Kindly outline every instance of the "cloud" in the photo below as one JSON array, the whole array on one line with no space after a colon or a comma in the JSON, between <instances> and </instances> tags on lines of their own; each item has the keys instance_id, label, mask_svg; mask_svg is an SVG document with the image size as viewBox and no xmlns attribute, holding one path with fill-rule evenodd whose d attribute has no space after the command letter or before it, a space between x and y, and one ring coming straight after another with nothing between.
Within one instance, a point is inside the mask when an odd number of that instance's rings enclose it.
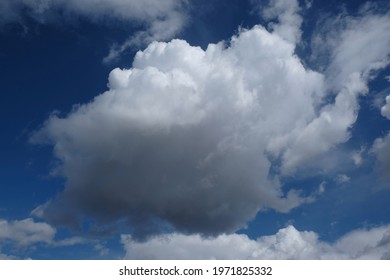
<instances>
[{"instance_id":1,"label":"cloud","mask_svg":"<svg viewBox=\"0 0 390 280\"><path fill-rule=\"evenodd\" d=\"M297 0L270 0L267 6L261 10L262 17L269 21L270 20L277 19L277 23L273 22L269 24L269 28L286 40L294 44L295 44L300 40L302 32L300 28L302 23L302 18L299 14L301 9Z\"/></svg>"},{"instance_id":2,"label":"cloud","mask_svg":"<svg viewBox=\"0 0 390 280\"><path fill-rule=\"evenodd\" d=\"M292 143L285 151L283 156L284 162L282 166L282 171L287 174L317 154L322 154L336 145L347 141L350 137L349 129L353 126L356 121L359 108L358 97L369 93L368 82L375 78L378 71L386 67L389 63L389 53L390 37L387 31L390 27L390 14L375 14L370 11L355 17L344 15L337 17L332 17L324 23L314 36L315 43L313 47L315 56L322 56L315 52L323 53L327 58L324 64L316 67L323 70L325 78L324 85L328 98L334 98L334 103L326 104L317 111L318 116L302 129Z\"/></svg>"},{"instance_id":3,"label":"cloud","mask_svg":"<svg viewBox=\"0 0 390 280\"><path fill-rule=\"evenodd\" d=\"M157 236L145 242L134 241L130 235L122 235L121 240L126 252L125 259L383 259L388 258L390 251L390 225L380 227L369 229L359 229L348 233L335 242L331 243L320 241L318 236L315 232L309 231L299 231L292 226L281 229L274 235L261 237L256 240L249 239L246 235L235 234L225 235L221 235L215 238L205 238L198 235L186 235L175 233Z\"/></svg>"},{"instance_id":4,"label":"cloud","mask_svg":"<svg viewBox=\"0 0 390 280\"><path fill-rule=\"evenodd\" d=\"M387 31L390 27L390 14L376 14L368 13L363 15L355 17L343 17L337 20L333 25L345 25L344 31L337 35L335 39L340 41L334 48L332 52L333 59L328 71L332 84L333 88L339 88L345 84L351 77L355 73L359 73L360 79L363 83L359 85L359 83L356 84L356 89L360 88L360 93L367 93L366 82L374 77L375 71L382 69L389 64L389 51L390 37Z\"/></svg>"},{"instance_id":5,"label":"cloud","mask_svg":"<svg viewBox=\"0 0 390 280\"><path fill-rule=\"evenodd\" d=\"M154 40L167 40L172 38L179 33L184 26L187 18L185 10L187 0L145 0L141 1L135 0L85 0L81 1L75 0L4 0L0 2L0 26L11 23L17 23L25 25L27 18L43 24L58 23L74 19L81 17L94 22L108 23L112 21L120 21L129 23L141 30L137 31L122 44L115 44L111 49L104 61L109 62L114 59L131 46L137 46L150 43Z\"/></svg>"},{"instance_id":6,"label":"cloud","mask_svg":"<svg viewBox=\"0 0 390 280\"><path fill-rule=\"evenodd\" d=\"M378 138L374 141L373 146L371 150L376 156L378 163L379 172L383 178L387 179L387 181L390 177L390 132L388 132L388 133L385 137L379 138ZM387 182L388 187L390 187L388 184Z\"/></svg>"},{"instance_id":7,"label":"cloud","mask_svg":"<svg viewBox=\"0 0 390 280\"><path fill-rule=\"evenodd\" d=\"M20 220L8 221L0 218L0 241L5 241L10 242L14 244L18 247L26 247L36 243L45 243L52 246L56 247L71 246L84 243L92 242L94 240L88 240L84 238L76 236L69 238L58 240L54 239L57 230L50 225L46 223L42 222L36 222L30 218L26 218L28 219Z\"/></svg>"},{"instance_id":8,"label":"cloud","mask_svg":"<svg viewBox=\"0 0 390 280\"><path fill-rule=\"evenodd\" d=\"M0 250L0 260L15 260L19 258L16 257L11 255L7 255L2 253L1 252Z\"/></svg>"},{"instance_id":9,"label":"cloud","mask_svg":"<svg viewBox=\"0 0 390 280\"><path fill-rule=\"evenodd\" d=\"M57 247L72 246L80 244L83 244L88 243L93 241L85 238L77 236L73 236L75 237L72 237L56 241L52 243L52 246Z\"/></svg>"},{"instance_id":10,"label":"cloud","mask_svg":"<svg viewBox=\"0 0 390 280\"><path fill-rule=\"evenodd\" d=\"M58 174L67 178L66 188L58 197L39 208L43 217L55 224L65 224L77 228L85 217L94 219L98 226L124 222L133 226L141 237L169 226L182 232L212 235L232 232L245 226L260 210L269 209L286 212L304 203L313 202L314 196L303 197L299 190L284 191L279 181L280 176L293 175L308 166L314 166L319 157L350 138L349 130L356 120L359 107L357 98L368 91L367 84L374 70L385 66L388 53L387 37L381 33L390 22L389 17L370 15L366 18L354 19L353 23L339 30L339 44L332 46L331 61L327 71L321 73L305 68L294 51L295 44L275 28L271 32L260 26L241 31L228 42L209 45L206 50L192 46L182 40L173 40L169 43L153 42L143 51L137 52L131 69L114 69L109 75L109 90L94 98L90 103L76 106L66 117L53 114L32 138L32 142L53 144L55 157L59 160ZM288 14L286 20L296 16L297 7L284 1L274 1L275 7L269 10ZM276 174L270 176L270 169L274 164ZM363 55L370 46L370 55ZM368 33L368 39L358 39Z\"/></svg>"},{"instance_id":11,"label":"cloud","mask_svg":"<svg viewBox=\"0 0 390 280\"><path fill-rule=\"evenodd\" d=\"M37 222L30 218L26 218L28 219L8 221L4 219L0 219L0 260L5 259L23 259L27 256L15 255L9 255L7 250L14 251L23 255L26 249L30 251L34 250L38 247L42 248L41 245L45 245L45 248L49 248L57 250L61 247L66 247L80 245L82 244L91 246L94 250L98 251L100 255L108 254L109 250L102 244L99 243L99 240L92 238L88 238L77 236L72 236L68 238L59 239L55 238L57 231L53 226L43 222Z\"/></svg>"},{"instance_id":12,"label":"cloud","mask_svg":"<svg viewBox=\"0 0 390 280\"><path fill-rule=\"evenodd\" d=\"M293 53L294 45L270 33L259 25L233 38L230 47L226 48L221 44L210 44L206 51L180 40L174 40L169 43L153 43L145 50L136 54L132 69L114 69L109 76L110 90L96 97L91 103L77 107L64 119L53 115L34 139L44 138L53 144L56 157L62 161L61 172L68 180L66 189L58 199L51 203L45 215L49 220L61 223L76 224L81 212L103 223L121 219L130 219L130 223L140 223L139 216L149 225L155 223L155 219L164 221L183 231L211 234L235 231L255 216L260 209L271 208L285 212L307 201L294 190L284 193L277 179L268 179L270 162L265 154L267 148L279 137L288 136L292 129L297 131L309 120L315 116L314 107L321 95L322 75L305 69ZM308 110L302 111L300 106L305 106Z\"/></svg>"},{"instance_id":13,"label":"cloud","mask_svg":"<svg viewBox=\"0 0 390 280\"><path fill-rule=\"evenodd\" d=\"M351 157L355 165L356 166L358 167L362 165L364 160L363 159L362 155L366 150L366 148L365 147L361 147L360 150L353 151L353 152Z\"/></svg>"},{"instance_id":14,"label":"cloud","mask_svg":"<svg viewBox=\"0 0 390 280\"><path fill-rule=\"evenodd\" d=\"M165 9L157 10L155 14L153 12L153 19L148 22L146 30L136 32L135 34L131 36L123 43L112 46L108 55L103 60L103 62L108 63L114 60L126 50L131 47L135 46L136 47L144 46L154 41L165 41L171 39L181 31L187 22L187 17L184 10L186 0L171 0L169 1L153 1L146 7L148 12L150 12L150 7L159 6L159 5L164 7ZM135 1L138 5L141 3ZM142 17L143 21L144 17Z\"/></svg>"},{"instance_id":15,"label":"cloud","mask_svg":"<svg viewBox=\"0 0 390 280\"><path fill-rule=\"evenodd\" d=\"M339 174L335 179L335 181L339 184L343 184L348 183L351 179L350 177L345 174Z\"/></svg>"},{"instance_id":16,"label":"cloud","mask_svg":"<svg viewBox=\"0 0 390 280\"><path fill-rule=\"evenodd\" d=\"M326 182L324 181L322 182L321 182L318 188L317 192L319 195L323 194L326 190Z\"/></svg>"},{"instance_id":17,"label":"cloud","mask_svg":"<svg viewBox=\"0 0 390 280\"><path fill-rule=\"evenodd\" d=\"M381 114L385 117L390 120L390 95L388 96L387 96L385 100L386 102L386 103L381 109Z\"/></svg>"},{"instance_id":18,"label":"cloud","mask_svg":"<svg viewBox=\"0 0 390 280\"><path fill-rule=\"evenodd\" d=\"M8 241L13 243L19 247L25 247L35 243L45 243L49 244L52 243L54 236L56 232L55 229L46 223L38 222L34 222L31 218L27 218L29 219L10 221L0 220L0 241Z\"/></svg>"},{"instance_id":19,"label":"cloud","mask_svg":"<svg viewBox=\"0 0 390 280\"><path fill-rule=\"evenodd\" d=\"M378 161L380 174L386 179L390 179L390 131L386 136L378 138L375 140L372 148L372 152L376 155ZM390 120L390 96L386 96L386 103L381 109L381 113L382 115Z\"/></svg>"}]
</instances>

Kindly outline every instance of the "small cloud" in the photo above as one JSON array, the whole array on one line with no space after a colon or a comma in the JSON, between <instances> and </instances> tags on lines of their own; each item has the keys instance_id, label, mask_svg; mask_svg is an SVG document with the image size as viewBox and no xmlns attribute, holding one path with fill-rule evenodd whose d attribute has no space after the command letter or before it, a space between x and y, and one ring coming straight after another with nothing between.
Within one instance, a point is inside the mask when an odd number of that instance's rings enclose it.
<instances>
[{"instance_id":1,"label":"small cloud","mask_svg":"<svg viewBox=\"0 0 390 280\"><path fill-rule=\"evenodd\" d=\"M324 193L326 188L325 189L326 182L321 182L321 184L319 186L318 190L318 194L323 194Z\"/></svg>"},{"instance_id":2,"label":"small cloud","mask_svg":"<svg viewBox=\"0 0 390 280\"><path fill-rule=\"evenodd\" d=\"M40 222L35 222L33 219L29 218L28 219L20 220L9 221L5 220L0 220L0 240L10 241L18 247L26 247L36 243L44 243L51 244L55 235L56 231L53 227L46 223Z\"/></svg>"},{"instance_id":3,"label":"small cloud","mask_svg":"<svg viewBox=\"0 0 390 280\"><path fill-rule=\"evenodd\" d=\"M383 116L390 120L390 95L389 95L385 98L385 102L386 102L381 109L381 112L382 116Z\"/></svg>"},{"instance_id":4,"label":"small cloud","mask_svg":"<svg viewBox=\"0 0 390 280\"><path fill-rule=\"evenodd\" d=\"M355 165L356 166L358 167L362 165L363 161L362 155L366 150L366 148L365 147L361 147L361 149L353 152L351 157Z\"/></svg>"},{"instance_id":5,"label":"small cloud","mask_svg":"<svg viewBox=\"0 0 390 280\"><path fill-rule=\"evenodd\" d=\"M335 181L339 184L343 184L348 183L351 179L350 177L344 174L340 174L336 177Z\"/></svg>"},{"instance_id":6,"label":"small cloud","mask_svg":"<svg viewBox=\"0 0 390 280\"><path fill-rule=\"evenodd\" d=\"M100 243L96 243L98 244L95 244L94 248L97 252L98 251L100 256L104 256L108 255L110 251L107 247Z\"/></svg>"},{"instance_id":7,"label":"small cloud","mask_svg":"<svg viewBox=\"0 0 390 280\"><path fill-rule=\"evenodd\" d=\"M54 242L53 245L53 246L58 247L72 246L76 245L83 244L90 242L91 241L82 237L76 237L78 236L74 237L73 237L60 240Z\"/></svg>"},{"instance_id":8,"label":"small cloud","mask_svg":"<svg viewBox=\"0 0 390 280\"><path fill-rule=\"evenodd\" d=\"M310 9L312 7L313 1L314 0L305 0L305 7L306 9Z\"/></svg>"}]
</instances>

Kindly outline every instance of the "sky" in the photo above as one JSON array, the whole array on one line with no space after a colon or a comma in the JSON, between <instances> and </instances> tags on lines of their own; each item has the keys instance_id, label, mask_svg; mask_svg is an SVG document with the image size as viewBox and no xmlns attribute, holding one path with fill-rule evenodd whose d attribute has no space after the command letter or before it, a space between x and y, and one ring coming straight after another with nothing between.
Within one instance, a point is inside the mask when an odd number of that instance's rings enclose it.
<instances>
[{"instance_id":1,"label":"sky","mask_svg":"<svg viewBox=\"0 0 390 280\"><path fill-rule=\"evenodd\" d=\"M388 1L252 0L169 0L165 1L151 0L1 0L0 5L0 219L0 259L390 259L390 5Z\"/></svg>"}]
</instances>

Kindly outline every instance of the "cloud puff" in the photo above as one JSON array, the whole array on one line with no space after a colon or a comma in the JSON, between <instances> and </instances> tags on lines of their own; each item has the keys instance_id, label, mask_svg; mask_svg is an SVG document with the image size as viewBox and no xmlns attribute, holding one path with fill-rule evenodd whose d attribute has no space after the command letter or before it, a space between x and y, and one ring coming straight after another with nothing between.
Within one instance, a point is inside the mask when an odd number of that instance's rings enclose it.
<instances>
[{"instance_id":1,"label":"cloud puff","mask_svg":"<svg viewBox=\"0 0 390 280\"><path fill-rule=\"evenodd\" d=\"M386 102L386 103L381 109L381 114L385 117L390 120L390 95L388 96L387 96L385 100Z\"/></svg>"},{"instance_id":2,"label":"cloud puff","mask_svg":"<svg viewBox=\"0 0 390 280\"><path fill-rule=\"evenodd\" d=\"M46 223L39 222L35 222L30 218L27 219L11 221L9 222L5 220L0 220L0 241L9 241L14 243L19 247L25 247L35 243L41 243L39 242L50 244L53 240L54 236L56 232L55 229Z\"/></svg>"},{"instance_id":3,"label":"cloud puff","mask_svg":"<svg viewBox=\"0 0 390 280\"><path fill-rule=\"evenodd\" d=\"M80 16L95 22L121 21L134 23L135 25L142 26L141 30L132 35L125 43L113 46L105 59L108 62L114 59L130 46L136 45L147 44L155 40L165 40L173 38L184 27L186 20L186 14L185 12L186 0L145 0L141 1L135 0L85 0L81 1L77 0L2 0L0 3L0 26L5 24L17 22L24 25L26 17L44 24L55 22L63 22L64 19L76 18Z\"/></svg>"},{"instance_id":4,"label":"cloud puff","mask_svg":"<svg viewBox=\"0 0 390 280\"><path fill-rule=\"evenodd\" d=\"M271 0L266 7L261 10L261 16L267 20L277 19L279 23L270 23L269 26L274 32L291 43L296 44L300 40L302 32L300 28L302 23L302 18L299 14L301 9L297 0Z\"/></svg>"},{"instance_id":5,"label":"cloud puff","mask_svg":"<svg viewBox=\"0 0 390 280\"><path fill-rule=\"evenodd\" d=\"M335 181L339 184L343 184L348 183L351 179L350 177L345 174L339 174L335 179Z\"/></svg>"},{"instance_id":6,"label":"cloud puff","mask_svg":"<svg viewBox=\"0 0 390 280\"><path fill-rule=\"evenodd\" d=\"M362 165L364 161L362 156L366 149L365 147L361 147L360 150L357 150L353 151L351 157L355 165L356 166L358 167Z\"/></svg>"},{"instance_id":7,"label":"cloud puff","mask_svg":"<svg viewBox=\"0 0 390 280\"><path fill-rule=\"evenodd\" d=\"M157 236L145 242L138 242L132 239L130 235L122 235L121 240L126 252L125 259L388 259L390 256L390 225L369 229L359 229L346 234L334 243L329 243L320 241L317 234L311 231L299 231L292 226L289 226L280 230L274 235L262 237L256 240L251 240L245 235L236 234L226 235L221 235L215 238L204 238L198 235L185 235L174 233Z\"/></svg>"},{"instance_id":8,"label":"cloud puff","mask_svg":"<svg viewBox=\"0 0 390 280\"><path fill-rule=\"evenodd\" d=\"M173 40L169 43L153 42L143 51L137 52L131 69L114 69L109 75L109 90L98 96L88 104L76 106L66 117L51 116L40 131L33 136L32 142L46 142L54 146L54 155L61 161L57 171L67 179L66 189L58 197L38 210L52 223L78 226L84 217L92 218L101 226L124 220L143 234L154 232L164 224L183 232L211 235L234 231L242 227L262 209L272 209L285 212L304 203L313 201L313 197L302 197L297 189L284 192L279 182L279 176L291 175L312 164L323 154L349 139L349 129L357 119L359 95L367 92L367 84L374 70L384 66L388 49L383 47L388 37L371 35L371 31L377 34L374 22L382 29L390 22L389 18L362 19L357 23L340 30L339 45L332 46L330 70L323 74L305 68L295 53L295 41L280 34L281 26L290 24L289 18L296 17L297 7L284 1L274 1L276 12L280 3L288 18L279 18L278 28L271 32L258 25L249 30L243 30L228 42L209 45L206 50L192 46L182 40ZM272 177L269 172L272 165L281 162ZM369 45L375 51L368 56L363 55ZM374 41L358 38L367 32ZM332 77L333 71L340 71L340 76ZM350 46L354 50L352 55L346 51Z\"/></svg>"}]
</instances>

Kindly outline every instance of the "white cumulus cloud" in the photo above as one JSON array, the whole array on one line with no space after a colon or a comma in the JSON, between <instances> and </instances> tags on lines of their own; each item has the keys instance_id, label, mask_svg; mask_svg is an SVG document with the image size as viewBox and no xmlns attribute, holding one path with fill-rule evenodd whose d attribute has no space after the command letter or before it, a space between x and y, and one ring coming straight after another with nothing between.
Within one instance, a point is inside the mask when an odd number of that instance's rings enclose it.
<instances>
[{"instance_id":1,"label":"white cumulus cloud","mask_svg":"<svg viewBox=\"0 0 390 280\"><path fill-rule=\"evenodd\" d=\"M211 44L204 50L181 40L173 40L169 43L153 42L145 50L137 52L131 69L114 69L109 75L109 90L97 96L90 103L77 106L64 118L53 114L32 138L33 142L46 142L54 146L54 155L61 161L57 172L68 180L63 193L38 210L45 218L54 223L77 226L84 215L95 220L99 226L123 220L136 228L140 235L153 232L164 223L182 232L212 235L232 232L244 226L263 208L286 212L304 203L313 201L315 197L303 197L299 190L284 191L279 181L280 176L291 175L315 163L319 157L350 138L349 130L356 120L359 108L358 97L368 92L367 83L373 76L373 71L386 66L390 36L382 36L390 23L389 17L384 15L355 19L339 30L338 44L331 46L329 69L322 73L307 69L295 53L295 41L300 37L290 30L286 34L279 27L293 22L299 30L300 20L295 2L273 1L274 7L268 10L270 18L281 12L278 23L271 32L261 26L242 31L228 42ZM274 177L269 174L274 158L280 160ZM368 47L373 51L365 56Z\"/></svg>"},{"instance_id":2,"label":"white cumulus cloud","mask_svg":"<svg viewBox=\"0 0 390 280\"><path fill-rule=\"evenodd\" d=\"M315 109L322 95L323 75L305 69L293 52L294 45L270 33L259 25L233 38L230 47L226 48L221 44L210 44L206 50L191 46L183 40L174 40L169 43L153 43L146 49L137 53L132 69L116 69L111 72L109 79L110 90L96 97L91 103L77 107L65 118L52 116L35 138L45 138L53 144L56 156L62 161L62 173L68 180L67 188L59 200L52 204L52 209L46 212L66 220L73 216L67 204L89 213L99 220L118 218L130 218L141 213L147 217L163 219L181 230L215 233L234 230L245 225L261 208L271 208L285 212L307 200L294 191L284 194L277 179L268 179L270 164L265 152L272 149L276 153L283 153L284 146L276 144L281 139L292 139L315 115Z\"/></svg>"},{"instance_id":3,"label":"white cumulus cloud","mask_svg":"<svg viewBox=\"0 0 390 280\"><path fill-rule=\"evenodd\" d=\"M130 235L122 235L121 240L125 250L125 259L390 259L390 225L369 229L359 229L348 233L335 242L331 243L319 240L318 234L311 231L299 231L292 226L281 229L274 235L261 237L256 240L251 240L245 235L236 234L222 235L215 238L205 238L198 235L168 234L157 236L145 242L134 241Z\"/></svg>"}]
</instances>

